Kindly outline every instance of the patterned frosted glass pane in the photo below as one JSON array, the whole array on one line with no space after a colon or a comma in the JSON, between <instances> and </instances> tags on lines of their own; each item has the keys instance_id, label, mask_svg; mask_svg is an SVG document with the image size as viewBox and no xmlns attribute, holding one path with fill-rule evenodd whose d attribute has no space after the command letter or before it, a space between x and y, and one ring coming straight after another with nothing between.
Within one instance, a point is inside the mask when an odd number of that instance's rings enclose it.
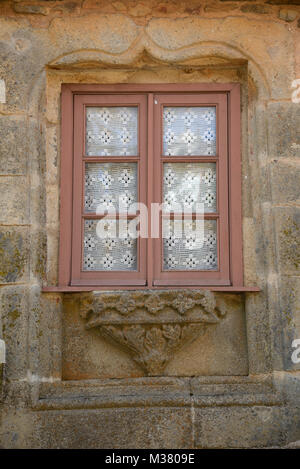
<instances>
[{"instance_id":1,"label":"patterned frosted glass pane","mask_svg":"<svg viewBox=\"0 0 300 469\"><path fill-rule=\"evenodd\" d=\"M87 107L86 116L86 154L92 156L120 156L124 155L134 156L138 155L138 107Z\"/></svg>"},{"instance_id":2,"label":"patterned frosted glass pane","mask_svg":"<svg viewBox=\"0 0 300 469\"><path fill-rule=\"evenodd\" d=\"M101 205L104 209L108 209L114 207L116 211L126 211L133 203L137 202L137 163L86 163L85 168L85 212L96 212L97 206ZM118 206L120 202L122 205Z\"/></svg>"},{"instance_id":3,"label":"patterned frosted glass pane","mask_svg":"<svg viewBox=\"0 0 300 469\"><path fill-rule=\"evenodd\" d=\"M164 163L164 180L163 184L164 190L164 200L166 211L177 211L180 206L182 210L186 208L195 212L196 204L204 203L204 212L216 212L216 163Z\"/></svg>"},{"instance_id":4,"label":"patterned frosted glass pane","mask_svg":"<svg viewBox=\"0 0 300 469\"><path fill-rule=\"evenodd\" d=\"M168 220L163 220L163 231L164 235L163 244L163 270L216 270L218 266L217 255L217 225L215 220L204 220L204 229L197 229L196 221Z\"/></svg>"},{"instance_id":5,"label":"patterned frosted glass pane","mask_svg":"<svg viewBox=\"0 0 300 469\"><path fill-rule=\"evenodd\" d=\"M84 244L83 271L133 271L137 270L137 239L132 238L129 233L133 233L133 228L128 230L125 228L129 225L127 221L109 220L84 220ZM124 224L123 229L120 223ZM126 237L127 230L129 232ZM122 232L122 237L119 236Z\"/></svg>"},{"instance_id":6,"label":"patterned frosted glass pane","mask_svg":"<svg viewBox=\"0 0 300 469\"><path fill-rule=\"evenodd\" d=\"M163 117L163 154L170 156L201 155L216 155L216 107L165 107Z\"/></svg>"}]
</instances>

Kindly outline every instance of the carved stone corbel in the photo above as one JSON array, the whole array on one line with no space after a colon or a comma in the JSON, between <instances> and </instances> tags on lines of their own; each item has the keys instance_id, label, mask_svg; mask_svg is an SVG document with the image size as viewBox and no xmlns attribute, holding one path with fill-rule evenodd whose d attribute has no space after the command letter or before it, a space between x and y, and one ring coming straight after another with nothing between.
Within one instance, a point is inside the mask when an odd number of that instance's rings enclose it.
<instances>
[{"instance_id":1,"label":"carved stone corbel","mask_svg":"<svg viewBox=\"0 0 300 469\"><path fill-rule=\"evenodd\" d=\"M82 298L81 307L81 316L86 320L86 329L96 328L102 336L121 346L129 353L134 361L141 366L148 375L161 375L165 367L176 351L186 344L191 342L204 332L207 326L218 323L225 313L217 308L214 293L207 291L200 291L186 290L182 291L170 290L168 291L155 291L100 293L94 292Z\"/></svg>"}]
</instances>

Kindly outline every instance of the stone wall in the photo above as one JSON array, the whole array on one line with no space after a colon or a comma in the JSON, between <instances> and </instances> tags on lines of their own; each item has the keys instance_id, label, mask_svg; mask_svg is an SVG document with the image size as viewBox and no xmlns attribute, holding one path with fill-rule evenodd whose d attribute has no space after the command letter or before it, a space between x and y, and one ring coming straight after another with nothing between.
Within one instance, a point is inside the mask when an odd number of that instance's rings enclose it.
<instances>
[{"instance_id":1,"label":"stone wall","mask_svg":"<svg viewBox=\"0 0 300 469\"><path fill-rule=\"evenodd\" d=\"M300 150L299 129L300 106L296 88L300 75L300 1L269 0L265 1L175 1L34 0L20 1L3 0L0 4L0 245L0 337L6 342L6 361L1 382L0 446L7 448L103 447L108 448L190 448L295 446L300 439L300 365L291 360L293 339L300 339L299 280L299 154ZM181 300L175 303L171 292L51 293L42 292L42 286L56 285L59 231L60 95L61 83L200 83L240 83L242 91L242 147L244 267L245 285L258 285L262 292L236 294L189 291L175 293ZM127 332L135 317L145 317L151 313L154 320L147 330L150 347L136 348L135 338ZM183 317L177 342L172 343L159 322L162 317L177 317L179 311ZM110 321L111 308L127 317L117 327L118 337L103 325L102 311ZM190 333L195 316L200 317L198 328Z\"/></svg>"}]
</instances>

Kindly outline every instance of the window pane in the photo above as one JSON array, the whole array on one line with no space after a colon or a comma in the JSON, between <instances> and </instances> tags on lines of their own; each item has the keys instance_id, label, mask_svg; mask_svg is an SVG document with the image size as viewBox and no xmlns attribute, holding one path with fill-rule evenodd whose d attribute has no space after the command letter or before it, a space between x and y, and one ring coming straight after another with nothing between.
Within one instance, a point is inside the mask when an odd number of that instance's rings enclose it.
<instances>
[{"instance_id":1,"label":"window pane","mask_svg":"<svg viewBox=\"0 0 300 469\"><path fill-rule=\"evenodd\" d=\"M216 107L165 107L163 115L163 154L168 156L203 155L216 155Z\"/></svg>"},{"instance_id":2,"label":"window pane","mask_svg":"<svg viewBox=\"0 0 300 469\"><path fill-rule=\"evenodd\" d=\"M137 202L137 163L86 163L85 168L85 212L96 212L97 206L100 205L106 209L113 208L117 211L126 211L133 203Z\"/></svg>"},{"instance_id":3,"label":"window pane","mask_svg":"<svg viewBox=\"0 0 300 469\"><path fill-rule=\"evenodd\" d=\"M134 156L138 155L138 108L136 107L87 107L86 114L86 154L92 156Z\"/></svg>"},{"instance_id":4,"label":"window pane","mask_svg":"<svg viewBox=\"0 0 300 469\"><path fill-rule=\"evenodd\" d=\"M184 208L195 211L196 204L204 204L204 212L216 212L216 163L164 163L164 180L163 184L164 192L164 201L166 211L179 211Z\"/></svg>"},{"instance_id":5,"label":"window pane","mask_svg":"<svg viewBox=\"0 0 300 469\"><path fill-rule=\"evenodd\" d=\"M133 221L129 222L122 220L84 220L84 244L83 271L137 271L137 239L130 236L130 234L134 235L136 232Z\"/></svg>"},{"instance_id":6,"label":"window pane","mask_svg":"<svg viewBox=\"0 0 300 469\"><path fill-rule=\"evenodd\" d=\"M216 270L218 265L217 256L217 225L216 220L192 221L171 220L163 220L163 256L164 254L163 267L164 270L179 270L183 271L200 270Z\"/></svg>"}]
</instances>

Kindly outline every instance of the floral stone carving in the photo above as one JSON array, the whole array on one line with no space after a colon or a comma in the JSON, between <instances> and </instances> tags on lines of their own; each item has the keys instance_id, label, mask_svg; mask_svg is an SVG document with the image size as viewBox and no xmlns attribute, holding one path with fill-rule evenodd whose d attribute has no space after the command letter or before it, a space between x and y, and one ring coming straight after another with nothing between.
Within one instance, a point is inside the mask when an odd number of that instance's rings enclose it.
<instances>
[{"instance_id":1,"label":"floral stone carving","mask_svg":"<svg viewBox=\"0 0 300 469\"><path fill-rule=\"evenodd\" d=\"M167 291L120 292L110 293L91 293L82 298L81 307L81 315L85 320L87 329L96 328L102 336L121 346L130 354L133 360L141 366L148 375L161 375L165 367L176 351L184 345L193 341L206 330L207 326L218 323L225 313L216 306L216 297L212 292L187 290L180 291Z\"/></svg>"}]
</instances>

